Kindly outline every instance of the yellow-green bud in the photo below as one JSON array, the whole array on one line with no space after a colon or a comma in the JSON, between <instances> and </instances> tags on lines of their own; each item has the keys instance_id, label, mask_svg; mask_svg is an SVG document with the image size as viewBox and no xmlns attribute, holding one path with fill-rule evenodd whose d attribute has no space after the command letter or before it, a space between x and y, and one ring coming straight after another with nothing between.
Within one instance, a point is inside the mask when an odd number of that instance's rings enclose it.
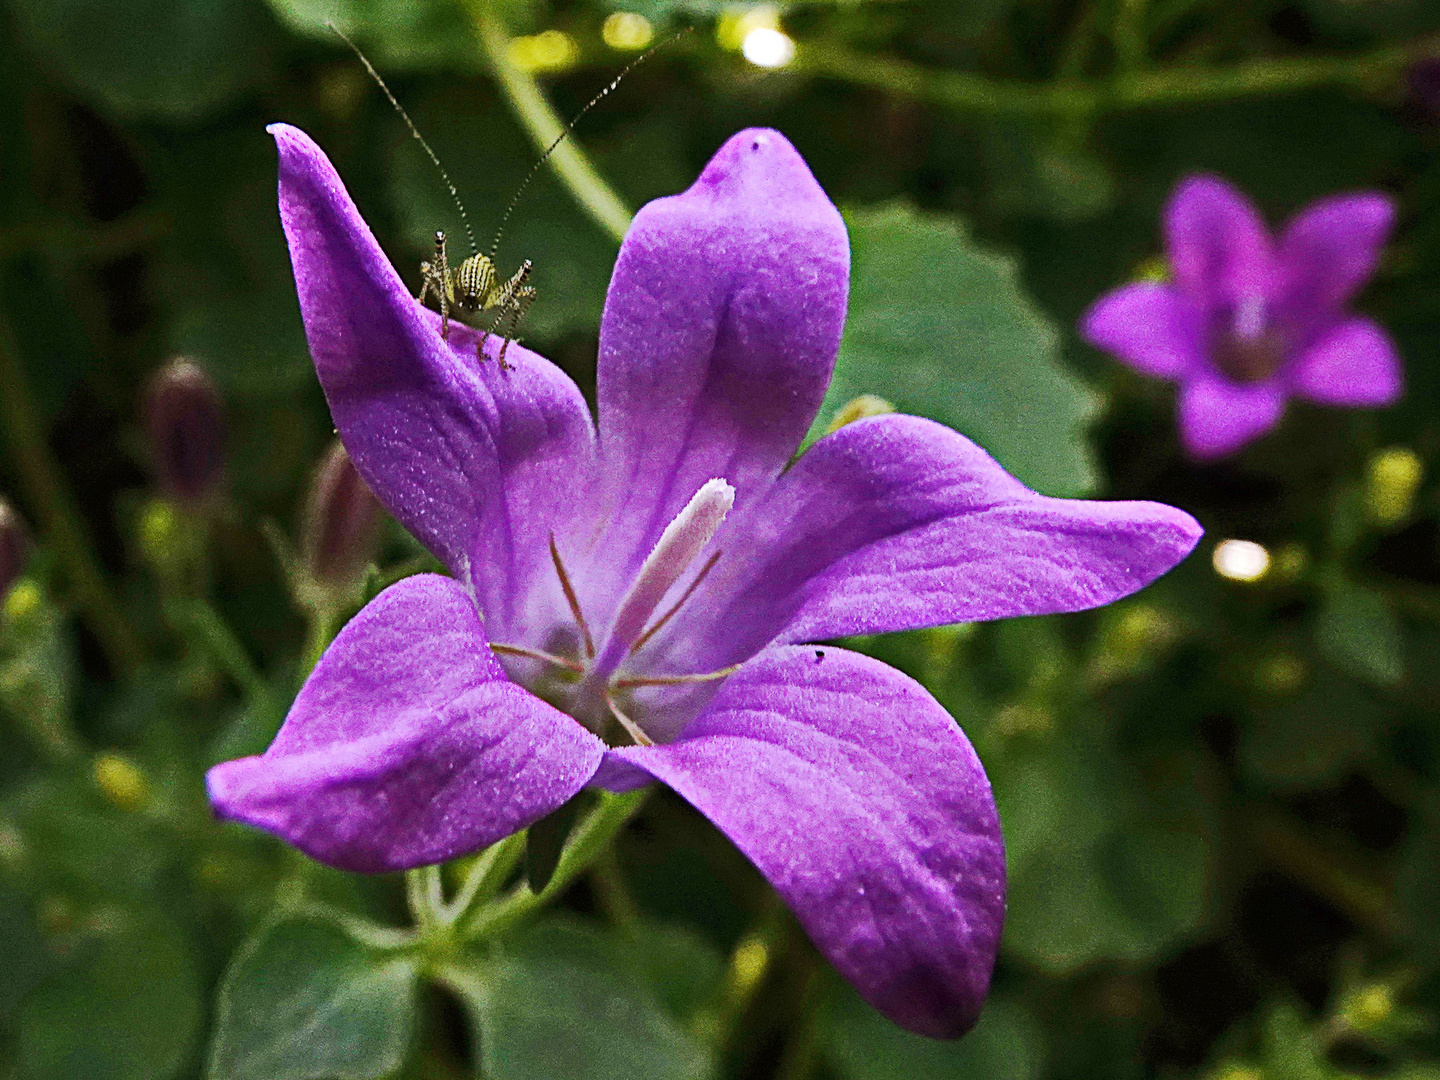
<instances>
[{"instance_id":1,"label":"yellow-green bud","mask_svg":"<svg viewBox=\"0 0 1440 1080\"><path fill-rule=\"evenodd\" d=\"M1406 447L1391 447L1373 453L1368 463L1365 499L1368 515L1379 525L1388 527L1401 523L1410 516L1416 494L1424 476L1424 465L1415 452Z\"/></svg>"},{"instance_id":2,"label":"yellow-green bud","mask_svg":"<svg viewBox=\"0 0 1440 1080\"><path fill-rule=\"evenodd\" d=\"M894 413L896 410L894 405L884 399L874 395L864 394L849 401L837 411L827 428L826 434L830 434L856 421L876 416Z\"/></svg>"},{"instance_id":3,"label":"yellow-green bud","mask_svg":"<svg viewBox=\"0 0 1440 1080\"><path fill-rule=\"evenodd\" d=\"M1256 668L1255 674L1257 683L1265 691L1283 697L1292 695L1303 689L1309 674L1307 666L1300 657L1287 653L1280 653L1261 660Z\"/></svg>"},{"instance_id":4,"label":"yellow-green bud","mask_svg":"<svg viewBox=\"0 0 1440 1080\"><path fill-rule=\"evenodd\" d=\"M529 73L539 73L563 71L574 66L580 57L580 49L574 38L560 30L549 29L535 35L516 37L510 41L507 52L509 58L516 66Z\"/></svg>"},{"instance_id":5,"label":"yellow-green bud","mask_svg":"<svg viewBox=\"0 0 1440 1080\"><path fill-rule=\"evenodd\" d=\"M1395 1001L1393 989L1385 983L1371 983L1352 990L1345 997L1339 1010L1340 1016L1350 1029L1363 1033L1373 1031L1391 1019L1395 1011Z\"/></svg>"},{"instance_id":6,"label":"yellow-green bud","mask_svg":"<svg viewBox=\"0 0 1440 1080\"><path fill-rule=\"evenodd\" d=\"M119 809L132 812L142 809L150 799L150 786L144 774L136 764L121 755L111 752L105 752L96 756L93 763L92 773L94 781L106 799Z\"/></svg>"},{"instance_id":7,"label":"yellow-green bud","mask_svg":"<svg viewBox=\"0 0 1440 1080\"><path fill-rule=\"evenodd\" d=\"M38 584L31 579L25 578L13 584L4 599L3 605L4 621L7 626L16 626L26 623L40 611L44 602L44 596Z\"/></svg>"}]
</instances>

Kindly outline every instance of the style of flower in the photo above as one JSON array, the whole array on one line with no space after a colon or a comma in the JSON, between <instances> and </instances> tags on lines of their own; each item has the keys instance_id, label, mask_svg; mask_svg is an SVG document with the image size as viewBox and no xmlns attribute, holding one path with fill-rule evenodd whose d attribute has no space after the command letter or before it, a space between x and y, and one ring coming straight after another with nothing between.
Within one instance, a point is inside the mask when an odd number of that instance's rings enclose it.
<instances>
[{"instance_id":1,"label":"style of flower","mask_svg":"<svg viewBox=\"0 0 1440 1080\"><path fill-rule=\"evenodd\" d=\"M957 1036L974 1022L988 987L1004 911L1004 853L989 782L959 726L918 683L866 656L817 642L846 635L1090 608L1134 592L1190 552L1201 531L1188 515L1163 505L1055 500L1032 493L964 437L922 418L888 414L845 425L789 464L825 396L841 334L850 268L845 225L797 153L778 132L749 129L729 140L686 193L649 204L637 216L618 257L604 312L598 366L598 433L577 386L543 357L512 344L513 371L476 357L477 334L453 323L444 341L436 314L416 304L364 223L327 158L302 131L273 126L280 152L280 204L311 350L340 435L372 491L455 575L416 575L389 587L348 624L320 661L267 753L213 768L208 789L218 814L269 830L325 863L367 873L433 864L489 845L551 812L589 785L620 792L660 780L726 832L775 886L819 948L871 1003L904 1026L935 1036Z\"/></svg>"},{"instance_id":2,"label":"style of flower","mask_svg":"<svg viewBox=\"0 0 1440 1080\"><path fill-rule=\"evenodd\" d=\"M1322 199L1305 208L1274 241L1257 211L1244 195L1218 177L1198 175L1184 179L1171 197L1163 218L1172 281L1129 284L1101 297L1080 320L1082 337L1142 372L1179 383L1179 425L1183 444L1192 457L1203 460L1228 455L1278 423L1288 398L1296 396L1329 406L1362 407L1392 404L1402 393L1401 366L1392 342L1378 324L1347 311L1347 304L1372 275L1394 218L1393 202L1384 194L1363 192Z\"/></svg>"}]
</instances>

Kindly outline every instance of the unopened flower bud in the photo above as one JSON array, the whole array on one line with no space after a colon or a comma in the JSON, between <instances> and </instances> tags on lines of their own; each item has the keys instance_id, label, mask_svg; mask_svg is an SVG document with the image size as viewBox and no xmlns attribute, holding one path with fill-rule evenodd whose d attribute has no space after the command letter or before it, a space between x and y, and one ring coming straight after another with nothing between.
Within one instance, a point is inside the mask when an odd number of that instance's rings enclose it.
<instances>
[{"instance_id":1,"label":"unopened flower bud","mask_svg":"<svg viewBox=\"0 0 1440 1080\"><path fill-rule=\"evenodd\" d=\"M145 395L145 421L150 442L156 483L166 495L186 503L199 503L217 490L224 470L226 433L222 401L212 381L199 366L185 359L173 360L158 372L150 382Z\"/></svg>"},{"instance_id":2,"label":"unopened flower bud","mask_svg":"<svg viewBox=\"0 0 1440 1080\"><path fill-rule=\"evenodd\" d=\"M1375 452L1368 463L1366 489L1366 507L1371 519L1381 526L1392 526L1400 523L1410 516L1415 496L1424 476L1424 465L1414 451L1403 447L1392 447Z\"/></svg>"},{"instance_id":3,"label":"unopened flower bud","mask_svg":"<svg viewBox=\"0 0 1440 1080\"><path fill-rule=\"evenodd\" d=\"M150 786L144 774L138 766L127 758L112 752L105 752L95 758L92 770L95 783L107 800L119 809L132 812L142 809L150 799Z\"/></svg>"},{"instance_id":4,"label":"unopened flower bud","mask_svg":"<svg viewBox=\"0 0 1440 1080\"><path fill-rule=\"evenodd\" d=\"M1430 56L1419 60L1410 67L1407 79L1409 100L1423 117L1430 122L1440 121L1440 56Z\"/></svg>"},{"instance_id":5,"label":"unopened flower bud","mask_svg":"<svg viewBox=\"0 0 1440 1080\"><path fill-rule=\"evenodd\" d=\"M19 578L29 557L31 544L28 531L23 521L7 500L0 496L0 597L4 597Z\"/></svg>"},{"instance_id":6,"label":"unopened flower bud","mask_svg":"<svg viewBox=\"0 0 1440 1080\"><path fill-rule=\"evenodd\" d=\"M896 412L895 406L884 399L874 395L864 394L849 401L838 410L828 426L826 433L832 433L855 421Z\"/></svg>"},{"instance_id":7,"label":"unopened flower bud","mask_svg":"<svg viewBox=\"0 0 1440 1080\"><path fill-rule=\"evenodd\" d=\"M375 557L380 542L384 511L355 468L342 444L337 439L327 452L315 474L304 505L301 534L304 565L315 582L325 587L342 588L355 584Z\"/></svg>"}]
</instances>

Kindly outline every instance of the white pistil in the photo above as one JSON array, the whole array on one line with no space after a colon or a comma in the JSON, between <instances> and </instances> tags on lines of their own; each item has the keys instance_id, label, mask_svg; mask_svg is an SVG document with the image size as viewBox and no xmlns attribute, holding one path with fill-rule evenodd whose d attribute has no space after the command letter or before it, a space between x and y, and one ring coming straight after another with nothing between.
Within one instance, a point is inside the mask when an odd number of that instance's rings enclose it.
<instances>
[{"instance_id":1,"label":"white pistil","mask_svg":"<svg viewBox=\"0 0 1440 1080\"><path fill-rule=\"evenodd\" d=\"M644 631L647 623L666 594L709 543L734 503L735 489L725 480L716 478L706 482L667 526L645 561L619 607L606 642L596 659L592 674L607 679Z\"/></svg>"}]
</instances>

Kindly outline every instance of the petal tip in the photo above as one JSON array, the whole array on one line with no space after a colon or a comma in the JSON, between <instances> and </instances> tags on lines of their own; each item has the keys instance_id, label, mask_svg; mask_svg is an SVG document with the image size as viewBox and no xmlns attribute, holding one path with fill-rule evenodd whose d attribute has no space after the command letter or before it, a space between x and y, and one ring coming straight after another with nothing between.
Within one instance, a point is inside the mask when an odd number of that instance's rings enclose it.
<instances>
[{"instance_id":1,"label":"petal tip","mask_svg":"<svg viewBox=\"0 0 1440 1080\"><path fill-rule=\"evenodd\" d=\"M744 196L747 201L763 191L766 201L782 201L792 208L807 204L821 206L830 213L838 214L801 154L783 134L771 128L749 128L736 133L717 150L690 190L724 196Z\"/></svg>"}]
</instances>

